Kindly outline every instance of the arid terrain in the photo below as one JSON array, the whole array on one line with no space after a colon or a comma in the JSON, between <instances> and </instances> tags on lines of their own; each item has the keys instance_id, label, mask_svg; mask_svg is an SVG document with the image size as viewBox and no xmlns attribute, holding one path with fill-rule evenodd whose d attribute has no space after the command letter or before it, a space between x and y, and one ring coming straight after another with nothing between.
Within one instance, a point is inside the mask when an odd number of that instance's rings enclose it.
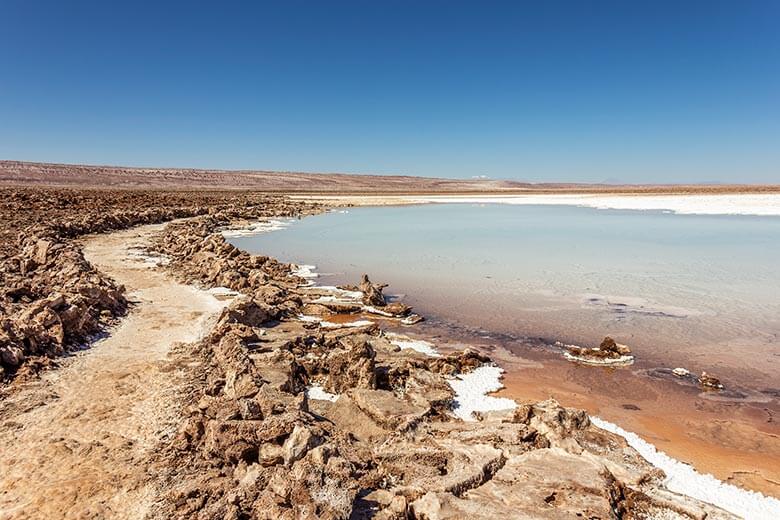
<instances>
[{"instance_id":1,"label":"arid terrain","mask_svg":"<svg viewBox=\"0 0 780 520\"><path fill-rule=\"evenodd\" d=\"M31 185L68 187L188 189L206 188L215 189L233 189L288 193L386 193L528 193L730 193L757 193L780 192L780 185L682 185L632 185L610 184L534 183L505 180L432 178L400 175L358 175L334 173L319 173L169 168L141 168L110 166L55 164L0 160L0 185L17 186Z\"/></svg>"},{"instance_id":2,"label":"arid terrain","mask_svg":"<svg viewBox=\"0 0 780 520\"><path fill-rule=\"evenodd\" d=\"M235 249L219 232L275 216L303 216L326 210L321 204L253 193L78 190L39 188L10 188L1 190L2 246L0 253L0 349L3 381L0 399L0 518L372 518L383 519L496 518L734 518L727 511L666 489L662 472L645 461L622 437L596 427L586 413L548 401L507 406L501 411L472 413L464 406L487 398L457 381L479 381L495 368L484 353L469 349L438 354L408 347L414 340L385 332L383 323L413 325L419 318L405 304L386 302L381 287L366 277L352 288L312 287L303 269Z\"/></svg>"}]
</instances>

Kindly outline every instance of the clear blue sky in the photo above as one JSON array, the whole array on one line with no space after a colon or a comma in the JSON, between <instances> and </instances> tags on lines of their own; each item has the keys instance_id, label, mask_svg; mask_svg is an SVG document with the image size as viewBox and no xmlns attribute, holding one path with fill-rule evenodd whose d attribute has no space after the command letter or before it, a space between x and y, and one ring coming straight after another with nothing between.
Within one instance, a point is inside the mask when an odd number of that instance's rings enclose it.
<instances>
[{"instance_id":1,"label":"clear blue sky","mask_svg":"<svg viewBox=\"0 0 780 520\"><path fill-rule=\"evenodd\" d=\"M599 181L610 178L631 182L743 181L780 183L780 1L685 1L413 2L151 2L0 0L0 159L134 165L390 173L460 177L477 175L544 181Z\"/></svg>"}]
</instances>

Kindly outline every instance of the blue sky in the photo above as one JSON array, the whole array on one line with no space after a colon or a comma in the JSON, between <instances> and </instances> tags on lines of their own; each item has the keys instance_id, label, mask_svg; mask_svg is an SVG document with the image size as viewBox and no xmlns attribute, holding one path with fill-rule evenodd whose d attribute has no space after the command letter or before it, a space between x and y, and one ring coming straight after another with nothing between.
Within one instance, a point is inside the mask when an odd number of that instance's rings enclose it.
<instances>
[{"instance_id":1,"label":"blue sky","mask_svg":"<svg viewBox=\"0 0 780 520\"><path fill-rule=\"evenodd\" d=\"M779 1L515 2L245 2L107 2L0 0L0 158L38 161L184 167L390 173L458 177L480 175L538 181L713 182L780 182L780 7Z\"/></svg>"}]
</instances>

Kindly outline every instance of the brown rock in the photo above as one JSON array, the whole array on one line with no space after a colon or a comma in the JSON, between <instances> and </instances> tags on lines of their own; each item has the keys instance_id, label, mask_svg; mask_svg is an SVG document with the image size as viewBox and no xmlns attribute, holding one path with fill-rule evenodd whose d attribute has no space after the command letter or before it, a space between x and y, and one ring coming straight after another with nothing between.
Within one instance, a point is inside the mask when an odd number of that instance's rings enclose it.
<instances>
[{"instance_id":1,"label":"brown rock","mask_svg":"<svg viewBox=\"0 0 780 520\"><path fill-rule=\"evenodd\" d=\"M368 275L364 274L362 276L361 282L358 287L363 293L363 304L382 307L386 304L384 296L382 293L383 290L388 284L375 284L370 281Z\"/></svg>"},{"instance_id":2,"label":"brown rock","mask_svg":"<svg viewBox=\"0 0 780 520\"><path fill-rule=\"evenodd\" d=\"M285 442L282 448L282 452L285 465L289 466L294 462L302 458L311 447L316 444L318 440L312 432L310 428L300 424L295 426L293 431Z\"/></svg>"},{"instance_id":3,"label":"brown rock","mask_svg":"<svg viewBox=\"0 0 780 520\"><path fill-rule=\"evenodd\" d=\"M718 389L723 389L724 387L718 378L715 377L705 371L703 371L699 379L700 385L707 388Z\"/></svg>"}]
</instances>

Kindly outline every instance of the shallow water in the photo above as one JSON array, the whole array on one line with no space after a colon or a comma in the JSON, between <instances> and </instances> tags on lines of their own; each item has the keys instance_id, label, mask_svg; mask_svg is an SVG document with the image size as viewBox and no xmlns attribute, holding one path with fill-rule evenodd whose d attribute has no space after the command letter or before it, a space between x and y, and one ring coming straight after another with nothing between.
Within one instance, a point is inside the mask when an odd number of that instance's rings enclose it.
<instances>
[{"instance_id":1,"label":"shallow water","mask_svg":"<svg viewBox=\"0 0 780 520\"><path fill-rule=\"evenodd\" d=\"M742 379L760 387L776 385L780 374L780 269L776 266L780 253L780 216L679 215L655 211L616 210L547 205L437 204L413 206L358 208L306 218L279 232L231 238L231 242L248 251L271 255L284 261L317 265L323 285L357 281L361 273L391 284L386 292L399 293L420 312L458 324L491 331L592 345L608 334L633 347L641 366L684 366Z\"/></svg>"}]
</instances>

